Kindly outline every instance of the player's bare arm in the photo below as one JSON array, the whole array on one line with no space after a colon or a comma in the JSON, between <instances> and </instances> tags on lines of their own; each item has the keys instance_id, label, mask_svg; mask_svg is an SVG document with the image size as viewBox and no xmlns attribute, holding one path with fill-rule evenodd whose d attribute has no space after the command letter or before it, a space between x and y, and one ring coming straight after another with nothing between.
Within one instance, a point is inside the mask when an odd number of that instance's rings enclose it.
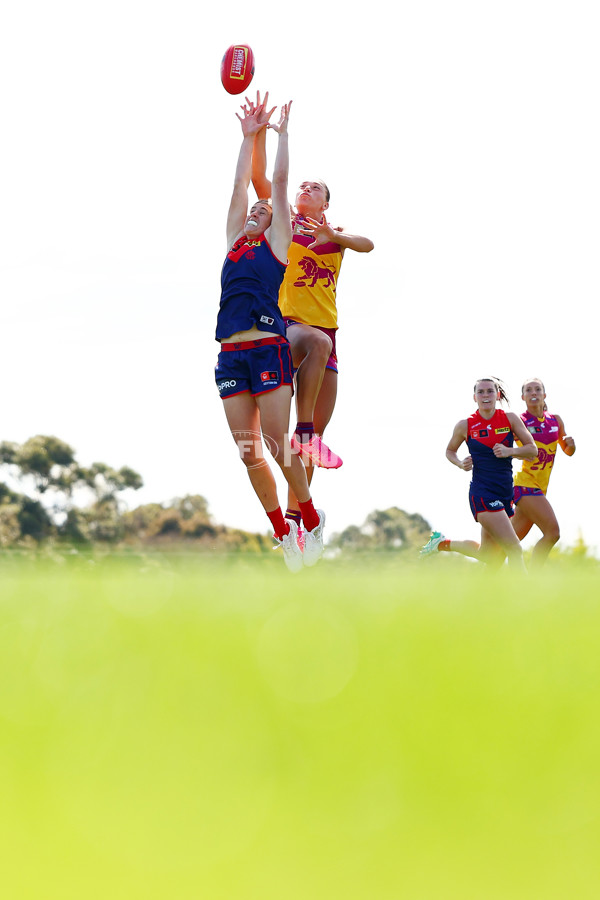
<instances>
[{"instance_id":1,"label":"player's bare arm","mask_svg":"<svg viewBox=\"0 0 600 900\"><path fill-rule=\"evenodd\" d=\"M351 249L357 252L371 252L374 248L374 243L369 239L362 236L348 234L342 230L333 228L327 221L325 215L323 215L323 221L319 222L309 217L305 219L299 231L303 234L314 237L313 243L307 249L313 249L322 244L330 242L334 242L345 249Z\"/></svg>"},{"instance_id":2,"label":"player's bare arm","mask_svg":"<svg viewBox=\"0 0 600 900\"><path fill-rule=\"evenodd\" d=\"M227 218L227 235L228 247L231 247L243 230L248 208L248 187L250 182L252 149L255 135L261 127L258 118L258 110L251 102L241 107L243 115L236 114L241 124L243 137L237 162L232 195Z\"/></svg>"},{"instance_id":3,"label":"player's bare arm","mask_svg":"<svg viewBox=\"0 0 600 900\"><path fill-rule=\"evenodd\" d=\"M287 104L282 105L280 120L277 125L267 125L278 134L278 146L274 166L272 186L272 203L273 215L270 229L269 238L273 251L278 258L284 261L287 257L287 252L292 239L292 232L287 195L289 162L288 139L288 124L292 101Z\"/></svg>"},{"instance_id":4,"label":"player's bare arm","mask_svg":"<svg viewBox=\"0 0 600 900\"><path fill-rule=\"evenodd\" d=\"M566 455L571 456L575 453L576 448L574 438L570 436L566 435L564 423L560 416L556 415L555 417L559 426L559 443L563 451Z\"/></svg>"},{"instance_id":5,"label":"player's bare arm","mask_svg":"<svg viewBox=\"0 0 600 900\"><path fill-rule=\"evenodd\" d=\"M507 415L513 433L522 446L515 445L511 447L498 443L494 445L493 450L494 455L498 458L506 458L511 457L521 459L535 459L538 454L538 449L530 433L525 426L519 416L509 411Z\"/></svg>"},{"instance_id":6,"label":"player's bare arm","mask_svg":"<svg viewBox=\"0 0 600 900\"><path fill-rule=\"evenodd\" d=\"M252 153L251 176L253 185L258 198L262 199L271 197L271 184L266 174L267 165L266 148L266 134L270 119L275 107L270 110L267 109L269 92L267 91L262 102L260 100L260 95L257 91L257 107L261 107L258 118L262 128L255 135Z\"/></svg>"},{"instance_id":7,"label":"player's bare arm","mask_svg":"<svg viewBox=\"0 0 600 900\"><path fill-rule=\"evenodd\" d=\"M463 459L459 459L457 452L460 447L467 439L467 419L458 422L454 429L452 436L446 449L446 457L452 464L465 471L470 471L473 466L472 457L469 455Z\"/></svg>"}]
</instances>

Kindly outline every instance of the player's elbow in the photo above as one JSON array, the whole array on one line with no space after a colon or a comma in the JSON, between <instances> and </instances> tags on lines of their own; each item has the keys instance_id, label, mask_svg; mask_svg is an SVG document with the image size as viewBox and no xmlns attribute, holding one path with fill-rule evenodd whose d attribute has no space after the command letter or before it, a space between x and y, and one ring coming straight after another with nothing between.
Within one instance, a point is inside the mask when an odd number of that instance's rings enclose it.
<instances>
[{"instance_id":1,"label":"player's elbow","mask_svg":"<svg viewBox=\"0 0 600 900\"><path fill-rule=\"evenodd\" d=\"M374 249L374 242L367 238L362 238L359 245L356 249L360 252L369 253Z\"/></svg>"}]
</instances>

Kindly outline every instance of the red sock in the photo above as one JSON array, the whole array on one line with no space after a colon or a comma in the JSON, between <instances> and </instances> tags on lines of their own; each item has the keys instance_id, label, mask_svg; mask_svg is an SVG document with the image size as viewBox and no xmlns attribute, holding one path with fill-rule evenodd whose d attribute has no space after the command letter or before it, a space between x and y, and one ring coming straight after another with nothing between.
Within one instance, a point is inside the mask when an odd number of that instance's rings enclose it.
<instances>
[{"instance_id":1,"label":"red sock","mask_svg":"<svg viewBox=\"0 0 600 900\"><path fill-rule=\"evenodd\" d=\"M304 503L300 502L298 503L306 531L312 531L315 527L319 525L320 519L314 507L312 499L310 499Z\"/></svg>"},{"instance_id":2,"label":"red sock","mask_svg":"<svg viewBox=\"0 0 600 900\"><path fill-rule=\"evenodd\" d=\"M446 539L446 540L440 542L438 546L438 551L446 551L450 552L450 540Z\"/></svg>"},{"instance_id":3,"label":"red sock","mask_svg":"<svg viewBox=\"0 0 600 900\"><path fill-rule=\"evenodd\" d=\"M289 525L285 520L280 507L276 507L278 508L271 512L267 512L267 515L273 526L275 537L280 540L289 533L290 529Z\"/></svg>"}]
</instances>

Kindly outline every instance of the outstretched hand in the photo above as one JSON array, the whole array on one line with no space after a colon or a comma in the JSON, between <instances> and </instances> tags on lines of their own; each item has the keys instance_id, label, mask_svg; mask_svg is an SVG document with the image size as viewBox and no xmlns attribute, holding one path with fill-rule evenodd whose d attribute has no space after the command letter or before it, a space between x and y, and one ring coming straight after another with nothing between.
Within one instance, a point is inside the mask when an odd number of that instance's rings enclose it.
<instances>
[{"instance_id":1,"label":"outstretched hand","mask_svg":"<svg viewBox=\"0 0 600 900\"><path fill-rule=\"evenodd\" d=\"M268 123L267 127L273 130L279 134L287 133L289 118L291 107L293 101L289 101L289 103L281 105L280 122L276 125Z\"/></svg>"},{"instance_id":2,"label":"outstretched hand","mask_svg":"<svg viewBox=\"0 0 600 900\"><path fill-rule=\"evenodd\" d=\"M335 240L335 234L334 230L327 221L324 214L321 223L309 217L303 219L298 229L299 233L315 238L313 243L309 245L307 249L313 249L322 244L330 242Z\"/></svg>"},{"instance_id":3,"label":"outstretched hand","mask_svg":"<svg viewBox=\"0 0 600 900\"><path fill-rule=\"evenodd\" d=\"M241 123L243 135L246 136L254 135L264 127L264 123L261 122L261 116L264 112L264 104L256 105L246 97L246 103L241 106L243 117L236 113L237 117Z\"/></svg>"},{"instance_id":4,"label":"outstretched hand","mask_svg":"<svg viewBox=\"0 0 600 900\"><path fill-rule=\"evenodd\" d=\"M268 91L266 92L262 101L260 99L260 92L257 90L256 108L258 111L258 118L262 126L268 127L270 118L277 107L275 106L268 110L267 107L269 95ZM246 103L250 102L246 96Z\"/></svg>"}]
</instances>

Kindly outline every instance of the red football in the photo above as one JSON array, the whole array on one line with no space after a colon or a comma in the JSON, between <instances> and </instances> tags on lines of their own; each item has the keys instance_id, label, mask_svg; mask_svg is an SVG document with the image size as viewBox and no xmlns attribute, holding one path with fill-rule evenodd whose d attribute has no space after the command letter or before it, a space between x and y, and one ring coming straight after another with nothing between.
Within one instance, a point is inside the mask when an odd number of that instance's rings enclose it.
<instances>
[{"instance_id":1,"label":"red football","mask_svg":"<svg viewBox=\"0 0 600 900\"><path fill-rule=\"evenodd\" d=\"M231 45L224 54L221 65L221 80L225 90L231 94L238 94L246 90L252 80L254 73L254 55L252 50L247 44Z\"/></svg>"}]
</instances>

